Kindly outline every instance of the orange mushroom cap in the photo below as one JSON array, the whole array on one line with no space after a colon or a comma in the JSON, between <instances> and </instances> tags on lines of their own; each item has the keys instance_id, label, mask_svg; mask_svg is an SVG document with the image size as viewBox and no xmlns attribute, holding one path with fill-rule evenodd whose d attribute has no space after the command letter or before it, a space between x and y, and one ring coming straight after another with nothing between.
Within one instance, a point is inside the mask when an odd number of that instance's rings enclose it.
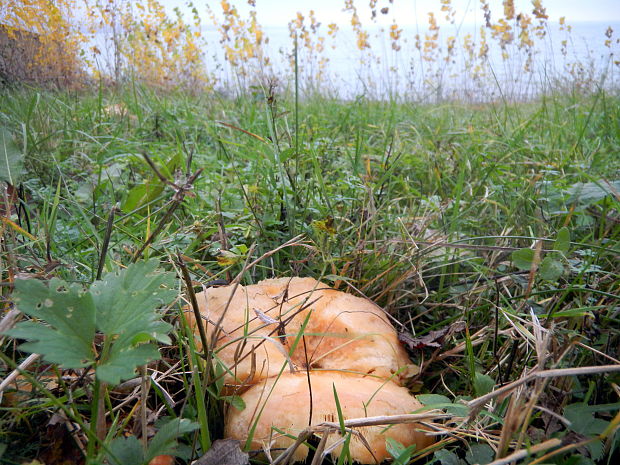
<instances>
[{"instance_id":1,"label":"orange mushroom cap","mask_svg":"<svg viewBox=\"0 0 620 465\"><path fill-rule=\"evenodd\" d=\"M310 424L315 425L325 422L338 422L339 418L334 394L336 390L344 419L406 414L423 407L406 389L391 382L349 373L316 370L309 373L310 387L307 372L285 373L279 378L268 378L241 395L247 407L241 412L231 407L228 413L225 429L225 436L245 441L254 427L254 432L251 442L251 449L271 449L280 451L292 445L299 434ZM352 435L349 450L353 460L364 464L379 463L391 457L386 449L386 438L392 438L407 447L415 443L417 451L432 444L435 440L420 429L420 425L413 423L384 426L368 426L356 428L370 446L371 452L356 435ZM302 444L292 457L296 461L304 460L308 453L308 447ZM335 432L327 440L327 448L342 437ZM332 453L335 457L340 454L343 446L337 446Z\"/></svg>"},{"instance_id":2,"label":"orange mushroom cap","mask_svg":"<svg viewBox=\"0 0 620 465\"><path fill-rule=\"evenodd\" d=\"M311 368L344 369L385 378L393 377L396 382L412 365L397 338L396 332L383 311L369 300L343 293L311 278L282 278L265 280L255 285L237 287L231 299L234 286L211 288L196 295L209 341L218 333L216 357L230 370L224 380L231 385L256 382L263 378L277 375L287 363L293 366L305 366L307 359ZM299 343L300 329L306 324L303 344ZM188 319L195 328L194 313L188 312ZM221 331L216 331L215 326L221 319ZM296 340L298 345L290 353Z\"/></svg>"}]
</instances>

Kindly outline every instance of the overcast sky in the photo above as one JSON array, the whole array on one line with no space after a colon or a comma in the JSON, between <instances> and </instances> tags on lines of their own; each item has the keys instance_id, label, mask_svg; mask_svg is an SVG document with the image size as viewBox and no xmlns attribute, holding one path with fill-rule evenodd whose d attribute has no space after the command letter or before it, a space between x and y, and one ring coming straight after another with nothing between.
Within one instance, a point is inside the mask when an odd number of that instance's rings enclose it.
<instances>
[{"instance_id":1,"label":"overcast sky","mask_svg":"<svg viewBox=\"0 0 620 465\"><path fill-rule=\"evenodd\" d=\"M259 23L264 26L286 26L299 10L305 16L310 9L314 10L318 20L324 23L335 22L344 26L350 22L350 14L342 11L344 0L256 0L256 7ZM620 0L543 0L543 5L547 10L550 21L556 22L560 17L565 16L568 23L587 21L620 22ZM445 15L440 12L440 0L393 0L392 4L387 0L378 0L377 8L389 7L389 15L379 15L379 24L391 24L394 18L400 26L416 25L416 19L421 25L426 23L426 13L433 10L441 23ZM457 11L456 22L473 23L482 21L482 15L479 0L452 0L452 4ZM371 25L368 0L356 0L355 4L359 10L359 15L364 25ZM515 0L515 8L517 12L532 12L531 0ZM495 19L502 13L502 0L488 0ZM228 0L238 8L244 17L249 8L246 0ZM179 6L185 11L185 0L160 0L170 9ZM207 3L217 12L221 10L218 1L209 0ZM202 11L203 1L195 0L195 5Z\"/></svg>"}]
</instances>

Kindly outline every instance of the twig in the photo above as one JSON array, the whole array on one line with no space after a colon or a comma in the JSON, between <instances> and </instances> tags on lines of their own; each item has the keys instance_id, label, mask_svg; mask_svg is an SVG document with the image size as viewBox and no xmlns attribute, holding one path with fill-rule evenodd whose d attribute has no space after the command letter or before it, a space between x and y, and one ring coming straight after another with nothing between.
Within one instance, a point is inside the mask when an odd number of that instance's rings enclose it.
<instances>
[{"instance_id":1,"label":"twig","mask_svg":"<svg viewBox=\"0 0 620 465\"><path fill-rule=\"evenodd\" d=\"M139 369L141 380L140 419L141 417L141 442L146 451L146 449L148 442L147 413L147 401L148 393L150 386L150 379L147 375L146 365L141 365Z\"/></svg>"},{"instance_id":2,"label":"twig","mask_svg":"<svg viewBox=\"0 0 620 465\"><path fill-rule=\"evenodd\" d=\"M315 451L315 454L312 461L311 465L320 465L322 462L324 454L322 453L324 452L329 434L323 434L319 443Z\"/></svg>"},{"instance_id":3,"label":"twig","mask_svg":"<svg viewBox=\"0 0 620 465\"><path fill-rule=\"evenodd\" d=\"M505 465L510 463L552 448L560 446L562 442L560 439L554 438L533 446L526 449L522 449L511 454L503 458L493 461L487 465Z\"/></svg>"},{"instance_id":4,"label":"twig","mask_svg":"<svg viewBox=\"0 0 620 465\"><path fill-rule=\"evenodd\" d=\"M21 372L25 370L36 361L40 358L40 354L32 353L34 354L29 355L26 359L19 364L16 369L11 372L0 384L0 402L2 399L2 394L5 389L18 377Z\"/></svg>"},{"instance_id":5,"label":"twig","mask_svg":"<svg viewBox=\"0 0 620 465\"><path fill-rule=\"evenodd\" d=\"M305 234L301 234L294 237L285 243L272 250L267 252L249 264L245 266L242 270L231 282L231 284L235 284L239 282L245 272L263 260L273 255L280 250L286 247L295 246L300 246L309 248L313 248L312 246L300 242L303 238ZM248 256L250 255L248 252Z\"/></svg>"},{"instance_id":6,"label":"twig","mask_svg":"<svg viewBox=\"0 0 620 465\"><path fill-rule=\"evenodd\" d=\"M165 227L168 221L174 212L181 204L185 196L192 187L194 183L203 170L201 167L192 175L188 178L185 184L177 189L171 201L171 204L156 228L150 235L142 246L134 255L132 262L136 262L147 248ZM174 184L170 183L174 186Z\"/></svg>"},{"instance_id":7,"label":"twig","mask_svg":"<svg viewBox=\"0 0 620 465\"><path fill-rule=\"evenodd\" d=\"M142 155L151 169L152 169L158 178L165 184L169 186L174 188L176 190L181 189L169 179L161 173L155 164L148 155L144 152L142 152Z\"/></svg>"},{"instance_id":8,"label":"twig","mask_svg":"<svg viewBox=\"0 0 620 465\"><path fill-rule=\"evenodd\" d=\"M181 270L186 289L195 318L197 324L202 345L204 351L208 349L208 341L202 318L196 296L187 267L181 256L180 251L177 251L178 264Z\"/></svg>"},{"instance_id":9,"label":"twig","mask_svg":"<svg viewBox=\"0 0 620 465\"><path fill-rule=\"evenodd\" d=\"M601 366L595 366L571 368L559 369L553 369L542 371L538 371L532 372L521 378L496 390L465 403L473 411L483 405L490 400L512 390L521 385L535 379L568 376L574 376L612 372L620 372L620 365L603 365Z\"/></svg>"},{"instance_id":10,"label":"twig","mask_svg":"<svg viewBox=\"0 0 620 465\"><path fill-rule=\"evenodd\" d=\"M96 280L100 280L103 270L111 236L112 231L114 224L114 218L116 213L119 209L116 204L110 211L106 227L104 238L100 255L96 277Z\"/></svg>"},{"instance_id":11,"label":"twig","mask_svg":"<svg viewBox=\"0 0 620 465\"><path fill-rule=\"evenodd\" d=\"M221 328L222 323L229 308L233 298L240 284L240 280L243 275L251 266L248 262L255 247L255 244L252 244L247 254L247 259L241 271L235 279L230 283L233 287L224 309L217 322L216 322L212 337L211 345L209 349L210 354L215 348L215 345L218 339Z\"/></svg>"}]
</instances>

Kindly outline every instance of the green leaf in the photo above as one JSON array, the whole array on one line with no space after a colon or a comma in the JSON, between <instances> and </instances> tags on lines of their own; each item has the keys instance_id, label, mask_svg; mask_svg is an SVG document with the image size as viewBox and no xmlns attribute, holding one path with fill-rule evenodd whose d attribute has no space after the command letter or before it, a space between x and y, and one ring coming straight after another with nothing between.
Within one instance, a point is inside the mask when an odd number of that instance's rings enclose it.
<instances>
[{"instance_id":1,"label":"green leaf","mask_svg":"<svg viewBox=\"0 0 620 465\"><path fill-rule=\"evenodd\" d=\"M435 394L421 394L416 396L416 399L420 402L425 405L443 404L447 404L451 403L450 399L446 396Z\"/></svg>"},{"instance_id":2,"label":"green leaf","mask_svg":"<svg viewBox=\"0 0 620 465\"><path fill-rule=\"evenodd\" d=\"M135 436L130 436L125 438L119 437L112 440L108 447L109 451L107 458L111 465L127 465L125 464L142 465L145 461L144 452L141 444Z\"/></svg>"},{"instance_id":3,"label":"green leaf","mask_svg":"<svg viewBox=\"0 0 620 465\"><path fill-rule=\"evenodd\" d=\"M479 397L488 393L492 391L495 385L495 381L490 376L476 372L474 380L474 390L475 394Z\"/></svg>"},{"instance_id":4,"label":"green leaf","mask_svg":"<svg viewBox=\"0 0 620 465\"><path fill-rule=\"evenodd\" d=\"M456 416L465 417L469 415L470 411L469 407L466 405L458 403L454 403L449 405L445 405L443 408L449 413Z\"/></svg>"},{"instance_id":5,"label":"green leaf","mask_svg":"<svg viewBox=\"0 0 620 465\"><path fill-rule=\"evenodd\" d=\"M157 346L150 344L141 345L134 347L123 347L118 344L114 344L112 351L108 359L99 364L96 370L97 377L101 380L112 385L119 384L121 380L129 379L135 376L135 370L137 366L143 365L151 361L159 359L160 355Z\"/></svg>"},{"instance_id":6,"label":"green leaf","mask_svg":"<svg viewBox=\"0 0 620 465\"><path fill-rule=\"evenodd\" d=\"M144 184L140 184L135 186L129 190L126 198L121 205L121 210L126 213L129 213L143 206L156 199L163 192L164 188L163 184L155 182L145 182Z\"/></svg>"},{"instance_id":7,"label":"green leaf","mask_svg":"<svg viewBox=\"0 0 620 465\"><path fill-rule=\"evenodd\" d=\"M151 202L161 195L165 187L163 182L155 174L149 179L145 180L144 183L137 185L129 190L128 194L121 206L122 211L128 213ZM165 164L158 164L159 171L171 180L173 179L172 175L180 164L180 155L176 154Z\"/></svg>"},{"instance_id":8,"label":"green leaf","mask_svg":"<svg viewBox=\"0 0 620 465\"><path fill-rule=\"evenodd\" d=\"M565 418L571 422L570 429L580 434L591 436L601 434L610 423L599 418L594 417L594 413L598 411L608 411L620 409L620 403L613 404L595 405L591 406L583 403L574 403L566 406L563 413Z\"/></svg>"},{"instance_id":9,"label":"green leaf","mask_svg":"<svg viewBox=\"0 0 620 465\"><path fill-rule=\"evenodd\" d=\"M224 401L228 402L231 405L237 410L239 411L243 411L246 407L246 405L242 397L238 395L232 395L230 396L226 396L222 397Z\"/></svg>"},{"instance_id":10,"label":"green leaf","mask_svg":"<svg viewBox=\"0 0 620 465\"><path fill-rule=\"evenodd\" d=\"M555 282L561 277L564 272L564 268L561 262L558 261L549 256L547 256L542 260L539 271L540 276L544 279L548 281Z\"/></svg>"},{"instance_id":11,"label":"green leaf","mask_svg":"<svg viewBox=\"0 0 620 465\"><path fill-rule=\"evenodd\" d=\"M559 462L563 465L595 465L595 462L591 459L583 455L571 455L571 456L561 462Z\"/></svg>"},{"instance_id":12,"label":"green leaf","mask_svg":"<svg viewBox=\"0 0 620 465\"><path fill-rule=\"evenodd\" d=\"M616 429L616 430L611 440L610 454L610 458L613 455L616 450L620 450L620 429Z\"/></svg>"},{"instance_id":13,"label":"green leaf","mask_svg":"<svg viewBox=\"0 0 620 465\"><path fill-rule=\"evenodd\" d=\"M598 440L590 443L586 446L588 449L590 453L592 460L596 462L597 461L601 459L604 453L604 445L602 441Z\"/></svg>"},{"instance_id":14,"label":"green leaf","mask_svg":"<svg viewBox=\"0 0 620 465\"><path fill-rule=\"evenodd\" d=\"M442 465L463 465L466 463L461 459L453 452L446 449L442 449L434 452L434 459L433 463L439 462Z\"/></svg>"},{"instance_id":15,"label":"green leaf","mask_svg":"<svg viewBox=\"0 0 620 465\"><path fill-rule=\"evenodd\" d=\"M94 283L90 290L96 309L96 326L112 344L108 355L103 357L96 370L97 375L101 380L111 384L117 384L121 380L133 377L137 366L159 358L159 353L155 345L141 343L150 340L169 342L167 334L172 328L168 323L162 321L157 309L166 304L177 294L173 288L175 275L156 271L158 263L155 259L133 264L123 270L107 273L102 280Z\"/></svg>"},{"instance_id":16,"label":"green leaf","mask_svg":"<svg viewBox=\"0 0 620 465\"><path fill-rule=\"evenodd\" d=\"M469 413L469 408L465 405L458 403L456 404L451 402L448 397L442 395L432 394L422 394L416 396L416 399L429 408L445 409L449 413L459 416L467 416Z\"/></svg>"},{"instance_id":17,"label":"green leaf","mask_svg":"<svg viewBox=\"0 0 620 465\"><path fill-rule=\"evenodd\" d=\"M174 274L157 272L157 261L134 263L125 270L106 274L102 281L95 282L87 292L80 286L53 278L48 286L37 280L18 280L15 285L14 300L17 307L26 314L40 320L20 323L8 334L28 341L21 346L24 350L42 354L46 361L60 364L68 368L77 368L95 363L97 377L108 384L118 384L121 380L133 377L136 367L160 358L156 345L144 343L152 340L169 343L170 339L167 334L173 327L162 320L157 309L171 300L177 292L171 288L174 283ZM96 330L101 331L105 337L98 362L93 347Z\"/></svg>"},{"instance_id":18,"label":"green leaf","mask_svg":"<svg viewBox=\"0 0 620 465\"><path fill-rule=\"evenodd\" d=\"M598 182L576 183L565 191L570 195L568 202L571 203L578 203L579 205L586 206L590 205L600 200L616 191L616 192L620 191L620 180L610 182L611 188L604 179Z\"/></svg>"},{"instance_id":19,"label":"green leaf","mask_svg":"<svg viewBox=\"0 0 620 465\"><path fill-rule=\"evenodd\" d=\"M409 463L411 456L416 449L416 445L411 445L406 448L399 442L393 438L387 437L386 440L386 449L388 452L394 459L393 463L396 465L405 465Z\"/></svg>"},{"instance_id":20,"label":"green leaf","mask_svg":"<svg viewBox=\"0 0 620 465\"><path fill-rule=\"evenodd\" d=\"M405 447L399 442L393 438L387 437L386 440L386 449L391 456L396 459L405 451Z\"/></svg>"},{"instance_id":21,"label":"green leaf","mask_svg":"<svg viewBox=\"0 0 620 465\"><path fill-rule=\"evenodd\" d=\"M563 253L565 256L569 252L570 246L570 232L567 227L563 227L558 231L555 243L554 244L554 250Z\"/></svg>"},{"instance_id":22,"label":"green leaf","mask_svg":"<svg viewBox=\"0 0 620 465\"><path fill-rule=\"evenodd\" d=\"M83 367L94 361L95 357L92 347L92 343L95 333L95 309L91 296L78 285L71 285L54 277L47 286L40 281L32 279L16 281L13 299L17 308L26 314L48 323L31 321L19 323L15 328L7 333L13 337L27 339L27 343L22 345L23 350L41 354L46 361L59 364L67 368L78 368Z\"/></svg>"},{"instance_id":23,"label":"green leaf","mask_svg":"<svg viewBox=\"0 0 620 465\"><path fill-rule=\"evenodd\" d=\"M162 455L175 455L178 445L177 440L180 436L193 431L199 428L199 424L186 419L182 419L176 418L165 424L150 441L146 454L146 461L152 460L155 456Z\"/></svg>"},{"instance_id":24,"label":"green leaf","mask_svg":"<svg viewBox=\"0 0 620 465\"><path fill-rule=\"evenodd\" d=\"M0 128L0 181L5 181L13 185L17 184L21 175L23 172L23 164L24 156L13 140L11 133L5 128Z\"/></svg>"},{"instance_id":25,"label":"green leaf","mask_svg":"<svg viewBox=\"0 0 620 465\"><path fill-rule=\"evenodd\" d=\"M487 444L482 443L480 444L472 444L467 452L465 458L467 462L471 465L477 464L481 465L485 465L493 461L495 455L493 449Z\"/></svg>"},{"instance_id":26,"label":"green leaf","mask_svg":"<svg viewBox=\"0 0 620 465\"><path fill-rule=\"evenodd\" d=\"M340 428L340 433L345 436L346 431L344 423L344 417L335 385L335 383L333 383L333 391L335 403L337 410L338 417Z\"/></svg>"},{"instance_id":27,"label":"green leaf","mask_svg":"<svg viewBox=\"0 0 620 465\"><path fill-rule=\"evenodd\" d=\"M102 280L94 283L91 287L91 293L97 309L97 328L107 335L114 335L119 336L115 344L130 345L135 336L145 333L154 335L161 334L163 327L160 322L160 316L156 309L166 304L177 294L173 288L175 276L171 273L156 272L157 264L156 260L134 263L124 270L107 273Z\"/></svg>"},{"instance_id":28,"label":"green leaf","mask_svg":"<svg viewBox=\"0 0 620 465\"><path fill-rule=\"evenodd\" d=\"M512 261L516 267L522 270L530 270L531 268L535 253L533 249L523 248L512 252Z\"/></svg>"}]
</instances>

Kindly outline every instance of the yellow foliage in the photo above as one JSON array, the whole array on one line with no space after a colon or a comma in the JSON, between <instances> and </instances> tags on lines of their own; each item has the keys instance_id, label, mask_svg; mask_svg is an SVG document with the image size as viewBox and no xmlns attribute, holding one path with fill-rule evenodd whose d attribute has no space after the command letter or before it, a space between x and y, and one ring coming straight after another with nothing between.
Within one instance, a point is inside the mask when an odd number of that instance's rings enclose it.
<instances>
[{"instance_id":1,"label":"yellow foliage","mask_svg":"<svg viewBox=\"0 0 620 465\"><path fill-rule=\"evenodd\" d=\"M19 52L23 54L22 60L27 60L23 65L22 78L36 81L42 84L69 84L77 82L81 69L84 64L80 57L81 46L85 42L85 38L75 23L73 13L76 7L77 0L58 0L54 2L42 0L9 1L3 8L2 30L6 35L8 41L12 42L9 46L14 49L20 47ZM7 59L3 50L4 62ZM18 50L6 50L9 52Z\"/></svg>"},{"instance_id":2,"label":"yellow foliage","mask_svg":"<svg viewBox=\"0 0 620 465\"><path fill-rule=\"evenodd\" d=\"M31 59L13 59L13 63L39 70L55 69L56 76L76 76L79 70L88 70L92 76L117 81L125 77L134 78L155 86L169 88L181 85L192 89L211 88L219 83L209 70L223 67L224 63L213 62L205 53L208 44L203 36L203 18L216 28L220 47L228 70L246 86L275 74L266 47L270 39L257 18L255 0L246 0L250 8L238 9L238 0L223 0L207 3L205 17L189 2L190 15L185 17L178 8L171 13L164 0L11 0L0 5L1 16L0 41L3 33L14 43L32 44ZM430 69L441 60L451 64L459 62L456 58L461 51L464 69L474 77L481 77L487 69L491 48L499 47L505 60L515 53L524 54L523 70L532 73L532 57L536 55L536 45L549 31L548 16L542 0L531 0L529 11L517 11L514 0L502 0L502 7L492 13L488 0L479 0L479 10L485 19L477 34L465 34L459 41L456 27L448 26L453 32L440 41L438 20L432 12L428 13L427 27L409 38L398 24L399 18L393 18L391 24L380 32L397 54L403 44L409 42L418 50L423 67ZM326 45L334 47L339 25L333 23L322 26L314 10L298 11L288 22L291 47L280 52L299 73L300 82L320 83L326 73L329 59L325 54ZM378 10L385 15L394 11L377 1L344 0L343 10L347 15L362 62L384 64L381 57L372 50L369 30L363 23L367 17L359 5L370 10L370 19L376 23ZM454 26L457 13L451 0L439 0L439 8L446 21ZM561 16L558 29L564 34L560 43L560 52L566 57L571 28ZM613 31L608 29L603 44L611 49L618 40L612 37ZM0 52L0 62L6 62L7 50L16 48L5 46ZM384 63L391 73L400 73L399 68L391 63ZM580 68L574 66L572 73L583 73ZM100 40L105 36L105 46Z\"/></svg>"}]
</instances>

